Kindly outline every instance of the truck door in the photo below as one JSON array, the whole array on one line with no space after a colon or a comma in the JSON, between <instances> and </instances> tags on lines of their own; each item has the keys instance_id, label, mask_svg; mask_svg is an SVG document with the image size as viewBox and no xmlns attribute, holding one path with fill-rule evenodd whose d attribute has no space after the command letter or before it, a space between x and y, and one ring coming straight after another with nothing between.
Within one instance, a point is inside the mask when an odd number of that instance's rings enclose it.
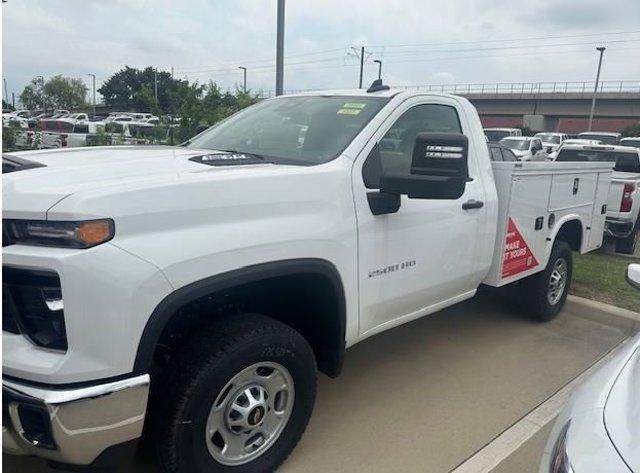
<instances>
[{"instance_id":1,"label":"truck door","mask_svg":"<svg viewBox=\"0 0 640 473\"><path fill-rule=\"evenodd\" d=\"M472 140L462 111L451 98L415 97L406 101L390 115L357 158L352 178L355 198L358 226L360 300L360 333L368 335L451 304L470 296L482 277L474 274L474 260L483 236L480 231L487 207L477 206L469 208L468 201L483 202L484 194ZM373 216L367 197L368 192L375 192L376 178L362 173L363 163L372 156L372 151L377 145L382 166L378 173L409 170L416 136L421 132L464 133L470 138L469 155L469 181L461 198L451 200L429 199L413 199L403 195L398 212Z\"/></svg>"}]
</instances>

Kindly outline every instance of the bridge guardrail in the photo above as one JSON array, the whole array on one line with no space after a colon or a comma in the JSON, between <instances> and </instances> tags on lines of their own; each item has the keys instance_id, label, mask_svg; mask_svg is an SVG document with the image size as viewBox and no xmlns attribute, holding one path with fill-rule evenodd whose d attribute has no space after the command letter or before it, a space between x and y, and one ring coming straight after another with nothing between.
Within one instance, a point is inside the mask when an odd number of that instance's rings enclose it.
<instances>
[{"instance_id":1,"label":"bridge guardrail","mask_svg":"<svg viewBox=\"0 0 640 473\"><path fill-rule=\"evenodd\" d=\"M593 94L595 86L595 81L557 81L555 82L519 82L485 83L437 84L411 85L396 85L392 87L413 91L429 91L465 95L490 94L503 94L522 95L564 93ZM598 85L598 93L640 93L640 81L600 81ZM285 95L290 94L321 90L323 89L292 89L284 91ZM274 97L274 90L266 90L259 94L262 98Z\"/></svg>"}]
</instances>

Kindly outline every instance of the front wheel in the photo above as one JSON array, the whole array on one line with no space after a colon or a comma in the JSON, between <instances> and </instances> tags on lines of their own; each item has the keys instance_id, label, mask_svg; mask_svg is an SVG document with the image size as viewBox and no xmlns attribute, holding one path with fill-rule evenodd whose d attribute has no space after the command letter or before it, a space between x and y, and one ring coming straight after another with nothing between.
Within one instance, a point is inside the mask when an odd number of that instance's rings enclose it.
<instances>
[{"instance_id":1,"label":"front wheel","mask_svg":"<svg viewBox=\"0 0 640 473\"><path fill-rule=\"evenodd\" d=\"M164 399L155 415L161 425L159 431L159 456L165 471L172 473L241 473L274 471L286 458L296 445L304 430L312 412L316 390L315 359L312 350L304 338L293 329L273 319L255 314L244 314L221 320L192 339L184 351L174 362L162 387L169 392L158 394Z\"/></svg>"},{"instance_id":2,"label":"front wheel","mask_svg":"<svg viewBox=\"0 0 640 473\"><path fill-rule=\"evenodd\" d=\"M524 279L520 286L525 310L540 321L549 321L556 317L564 305L570 286L572 275L572 253L569 244L563 241L555 241L546 268L542 271Z\"/></svg>"}]
</instances>

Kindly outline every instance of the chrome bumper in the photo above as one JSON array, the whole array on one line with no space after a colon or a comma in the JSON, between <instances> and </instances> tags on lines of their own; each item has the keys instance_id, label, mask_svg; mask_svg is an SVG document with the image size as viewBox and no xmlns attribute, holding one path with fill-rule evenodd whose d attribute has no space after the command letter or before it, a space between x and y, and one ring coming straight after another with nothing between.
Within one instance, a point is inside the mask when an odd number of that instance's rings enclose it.
<instances>
[{"instance_id":1,"label":"chrome bumper","mask_svg":"<svg viewBox=\"0 0 640 473\"><path fill-rule=\"evenodd\" d=\"M147 404L150 378L147 374L103 384L75 389L60 390L36 387L11 380L3 380L3 451L10 454L23 454L34 455L57 462L78 465L89 465L109 447L136 439L141 436Z\"/></svg>"}]
</instances>

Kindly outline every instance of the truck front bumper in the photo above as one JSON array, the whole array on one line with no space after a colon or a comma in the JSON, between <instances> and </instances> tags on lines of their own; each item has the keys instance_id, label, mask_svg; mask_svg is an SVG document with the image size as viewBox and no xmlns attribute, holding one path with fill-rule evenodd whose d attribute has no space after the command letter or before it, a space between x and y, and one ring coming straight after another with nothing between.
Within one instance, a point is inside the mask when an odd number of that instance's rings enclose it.
<instances>
[{"instance_id":1,"label":"truck front bumper","mask_svg":"<svg viewBox=\"0 0 640 473\"><path fill-rule=\"evenodd\" d=\"M607 218L605 222L605 235L615 238L625 238L629 236L632 232L634 227L634 222L630 220Z\"/></svg>"},{"instance_id":2,"label":"truck front bumper","mask_svg":"<svg viewBox=\"0 0 640 473\"><path fill-rule=\"evenodd\" d=\"M89 465L109 448L141 437L147 404L150 378L147 374L112 382L71 389L42 388L12 380L3 379L3 452L11 454L35 455L56 462L75 465Z\"/></svg>"}]
</instances>

